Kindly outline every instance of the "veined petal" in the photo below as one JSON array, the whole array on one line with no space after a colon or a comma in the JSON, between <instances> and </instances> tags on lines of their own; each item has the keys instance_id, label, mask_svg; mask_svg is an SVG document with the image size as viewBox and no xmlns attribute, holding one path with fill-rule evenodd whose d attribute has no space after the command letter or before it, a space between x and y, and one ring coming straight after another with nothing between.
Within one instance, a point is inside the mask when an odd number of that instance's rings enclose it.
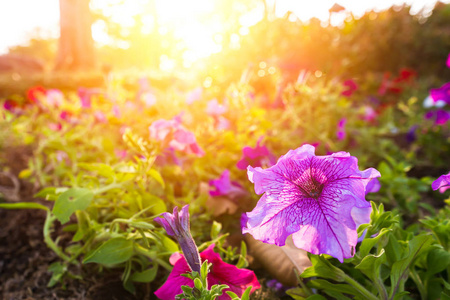
<instances>
[{"instance_id":1,"label":"veined petal","mask_svg":"<svg viewBox=\"0 0 450 300\"><path fill-rule=\"evenodd\" d=\"M263 195L253 210L246 214L247 220L244 224L243 233L250 233L257 239L267 243L271 243L283 246L288 235L293 234L294 244L298 247L314 254L326 253L337 258L342 262L344 258L353 257L357 239L357 228L360 224L369 222L371 206L365 199L365 192L367 184L374 178L380 176L379 172L372 168L362 171L358 169L357 159L346 152L338 152L331 155L321 156L315 156L313 145L304 145L296 150L291 150L279 159L277 164L267 169L248 167L249 180L255 184L255 192Z\"/></svg>"}]
</instances>

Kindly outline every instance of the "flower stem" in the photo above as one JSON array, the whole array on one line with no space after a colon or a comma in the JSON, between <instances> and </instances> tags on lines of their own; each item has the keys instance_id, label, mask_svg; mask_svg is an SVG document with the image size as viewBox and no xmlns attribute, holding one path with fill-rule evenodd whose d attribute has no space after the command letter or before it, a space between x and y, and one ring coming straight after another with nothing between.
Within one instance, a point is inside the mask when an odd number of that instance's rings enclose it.
<instances>
[{"instance_id":1,"label":"flower stem","mask_svg":"<svg viewBox=\"0 0 450 300\"><path fill-rule=\"evenodd\" d=\"M378 300L379 298L374 295L355 280L346 274L345 273L343 278L345 282L346 282L355 288L365 299L372 300Z\"/></svg>"},{"instance_id":2,"label":"flower stem","mask_svg":"<svg viewBox=\"0 0 450 300\"><path fill-rule=\"evenodd\" d=\"M49 210L47 213L47 217L46 217L43 229L44 240L48 247L54 251L57 255L65 261L67 262L71 262L71 258L64 253L57 245L52 239L50 235L51 233L51 226L53 222L56 218Z\"/></svg>"}]
</instances>

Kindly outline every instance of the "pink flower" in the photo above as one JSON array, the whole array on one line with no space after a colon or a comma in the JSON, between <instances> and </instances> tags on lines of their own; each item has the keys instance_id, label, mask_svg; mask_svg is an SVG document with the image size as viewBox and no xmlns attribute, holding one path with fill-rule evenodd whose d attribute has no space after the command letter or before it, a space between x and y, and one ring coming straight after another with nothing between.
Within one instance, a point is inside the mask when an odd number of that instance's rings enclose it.
<instances>
[{"instance_id":1,"label":"pink flower","mask_svg":"<svg viewBox=\"0 0 450 300\"><path fill-rule=\"evenodd\" d=\"M376 111L370 105L366 105L363 107L364 113L363 119L367 121L367 122L371 122L375 120L377 115Z\"/></svg>"},{"instance_id":2,"label":"pink flower","mask_svg":"<svg viewBox=\"0 0 450 300\"><path fill-rule=\"evenodd\" d=\"M450 171L448 174L442 175L436 180L432 183L432 189L435 190L440 189L438 190L442 193L446 191L448 189L450 189Z\"/></svg>"},{"instance_id":3,"label":"pink flower","mask_svg":"<svg viewBox=\"0 0 450 300\"><path fill-rule=\"evenodd\" d=\"M56 107L58 107L62 105L64 101L64 97L63 93L59 90L55 89L51 89L47 91L46 96L47 103L51 106Z\"/></svg>"},{"instance_id":4,"label":"pink flower","mask_svg":"<svg viewBox=\"0 0 450 300\"><path fill-rule=\"evenodd\" d=\"M124 159L127 157L128 153L126 150L115 150L115 153L116 157L123 160Z\"/></svg>"},{"instance_id":5,"label":"pink flower","mask_svg":"<svg viewBox=\"0 0 450 300\"><path fill-rule=\"evenodd\" d=\"M230 198L234 198L246 193L242 186L238 182L230 180L230 170L224 170L219 179L211 180L209 182L209 186L216 189L209 192L211 196L229 196Z\"/></svg>"},{"instance_id":6,"label":"pink flower","mask_svg":"<svg viewBox=\"0 0 450 300\"><path fill-rule=\"evenodd\" d=\"M358 88L358 86L354 80L351 79L344 81L343 86L348 88L342 92L341 95L348 97L352 96L352 95Z\"/></svg>"},{"instance_id":7,"label":"pink flower","mask_svg":"<svg viewBox=\"0 0 450 300\"><path fill-rule=\"evenodd\" d=\"M104 113L100 111L96 111L94 114L94 116L97 122L102 123L106 123L107 121L106 117Z\"/></svg>"},{"instance_id":8,"label":"pink flower","mask_svg":"<svg viewBox=\"0 0 450 300\"><path fill-rule=\"evenodd\" d=\"M214 100L210 100L207 104L207 108L206 111L209 115L214 116L218 116L223 114L227 112L228 108L223 104L219 104L217 99L212 99Z\"/></svg>"},{"instance_id":9,"label":"pink flower","mask_svg":"<svg viewBox=\"0 0 450 300\"><path fill-rule=\"evenodd\" d=\"M450 53L449 53L446 64L449 69L450 67Z\"/></svg>"},{"instance_id":10,"label":"pink flower","mask_svg":"<svg viewBox=\"0 0 450 300\"><path fill-rule=\"evenodd\" d=\"M345 127L347 121L346 118L342 118L338 123L338 128L336 134L338 140L344 140L346 136L346 132Z\"/></svg>"},{"instance_id":11,"label":"pink flower","mask_svg":"<svg viewBox=\"0 0 450 300\"><path fill-rule=\"evenodd\" d=\"M146 106L147 107L151 107L155 105L157 101L157 100L154 94L149 92L142 94L142 99Z\"/></svg>"},{"instance_id":12,"label":"pink flower","mask_svg":"<svg viewBox=\"0 0 450 300\"><path fill-rule=\"evenodd\" d=\"M153 122L149 128L150 134L150 138L155 139L162 142L166 144L170 147L176 150L188 153L194 154L200 157L204 155L204 152L199 146L196 142L196 139L193 133L189 131L185 128L176 120L168 120L160 119L160 120Z\"/></svg>"},{"instance_id":13,"label":"pink flower","mask_svg":"<svg viewBox=\"0 0 450 300\"><path fill-rule=\"evenodd\" d=\"M242 170L246 170L249 165L254 167L269 166L273 165L276 161L274 155L270 152L266 146L262 146L260 145L262 138L260 138L257 143L256 147L254 148L247 146L242 149L243 155L240 161L237 162L237 167Z\"/></svg>"},{"instance_id":14,"label":"pink flower","mask_svg":"<svg viewBox=\"0 0 450 300\"><path fill-rule=\"evenodd\" d=\"M380 177L380 173L372 168L363 171L359 170L356 158L345 152L339 152L323 156L316 156L314 147L310 145L305 145L295 150L291 150L279 159L275 166L265 169L248 167L248 179L255 184L255 192L263 195L252 212L247 213L248 218L242 232L251 234L254 238L267 243L283 246L288 236L292 235L295 246L313 254L328 254L343 262L344 258L353 257L357 240L357 229L361 224L370 222L371 204L365 200L365 193L367 185L373 178Z\"/></svg>"},{"instance_id":15,"label":"pink flower","mask_svg":"<svg viewBox=\"0 0 450 300\"><path fill-rule=\"evenodd\" d=\"M221 259L220 255L214 252L214 244L212 244L200 254L202 262L206 260L212 264L211 271L207 274L208 287L217 284L225 284L229 286L229 288L224 290L223 294L216 299L221 300L226 300L231 298L224 292L231 291L241 297L247 287L252 286L251 292L253 292L261 287L253 271L245 269L240 269L233 265L226 263ZM169 260L174 267L167 280L155 293L158 298L164 300L171 300L175 299L175 296L182 293L181 286L184 285L194 287L193 280L180 275L191 271L184 257L179 254L174 254Z\"/></svg>"},{"instance_id":16,"label":"pink flower","mask_svg":"<svg viewBox=\"0 0 450 300\"><path fill-rule=\"evenodd\" d=\"M60 123L51 123L48 125L49 129L51 129L53 131L60 131L62 128L62 124Z\"/></svg>"},{"instance_id":17,"label":"pink flower","mask_svg":"<svg viewBox=\"0 0 450 300\"><path fill-rule=\"evenodd\" d=\"M194 102L200 100L200 99L202 95L203 91L204 90L200 87L197 88L191 91L187 94L186 102L189 106L190 105Z\"/></svg>"}]
</instances>

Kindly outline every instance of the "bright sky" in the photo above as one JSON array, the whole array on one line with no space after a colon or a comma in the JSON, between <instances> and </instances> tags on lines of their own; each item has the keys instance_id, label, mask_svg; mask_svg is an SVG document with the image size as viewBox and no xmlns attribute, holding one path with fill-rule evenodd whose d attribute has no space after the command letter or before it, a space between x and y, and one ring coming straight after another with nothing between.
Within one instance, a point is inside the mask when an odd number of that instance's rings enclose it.
<instances>
[{"instance_id":1,"label":"bright sky","mask_svg":"<svg viewBox=\"0 0 450 300\"><path fill-rule=\"evenodd\" d=\"M11 1L0 0L0 54L6 53L9 46L26 43L30 36L36 36L37 31L42 38L58 37L59 11L59 0L15 0ZM412 5L412 12L415 13L423 8L428 9L433 7L436 0L332 0L271 0L277 2L277 15L283 15L286 11L291 10L302 20L306 20L314 16L324 20L328 19L328 9L336 2L350 10L356 15L361 15L367 10L375 8L381 10L395 4L407 3ZM160 20L171 22L183 20L187 15L191 16L196 13L208 13L211 8L211 0L156 0L156 4L159 14ZM186 43L198 44L198 37L203 36L209 33L219 32L221 24L216 24L204 26L199 22L193 22L191 17L190 21L180 27L179 35L187 36ZM135 8L138 0L126 1L127 11L132 12ZM241 25L250 26L255 17L249 16L241 19ZM101 28L94 29L94 37L97 41L102 39L100 32ZM213 43L208 51L213 52L221 51ZM202 31L208 31L204 34L198 35ZM445 0L447 4L450 0ZM206 55L200 53L200 56Z\"/></svg>"}]
</instances>

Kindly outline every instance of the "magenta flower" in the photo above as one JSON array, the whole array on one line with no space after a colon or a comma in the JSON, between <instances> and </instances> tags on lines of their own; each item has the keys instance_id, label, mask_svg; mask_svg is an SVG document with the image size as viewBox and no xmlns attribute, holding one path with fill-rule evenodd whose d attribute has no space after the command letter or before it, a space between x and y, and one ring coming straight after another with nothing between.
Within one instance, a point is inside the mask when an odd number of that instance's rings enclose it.
<instances>
[{"instance_id":1,"label":"magenta flower","mask_svg":"<svg viewBox=\"0 0 450 300\"><path fill-rule=\"evenodd\" d=\"M242 233L250 233L254 238L267 243L283 246L288 236L292 235L295 246L314 254L329 254L343 263L343 259L352 257L357 240L357 229L359 225L370 221L371 205L365 199L365 189L371 179L381 176L379 172L372 168L362 171L358 170L357 159L346 152L339 152L324 156L316 156L314 147L310 145L305 145L295 150L291 150L279 159L275 166L265 169L248 167L248 179L255 184L255 193L263 195L252 212L247 213L248 219Z\"/></svg>"},{"instance_id":2,"label":"magenta flower","mask_svg":"<svg viewBox=\"0 0 450 300\"><path fill-rule=\"evenodd\" d=\"M224 170L219 179L211 180L209 182L209 186L215 188L209 192L211 196L228 196L232 198L238 197L240 195L245 194L245 190L243 188L238 182L230 180L230 170Z\"/></svg>"},{"instance_id":3,"label":"magenta flower","mask_svg":"<svg viewBox=\"0 0 450 300\"><path fill-rule=\"evenodd\" d=\"M229 288L225 289L222 295L217 298L219 300L226 300L231 298L224 292L231 291L241 297L247 287L252 286L251 293L261 287L253 271L245 269L240 269L233 265L224 262L219 255L213 251L215 245L212 244L200 254L202 262L206 260L212 264L211 271L207 274L208 287L217 284L225 284L229 286ZM158 298L164 300L171 300L175 299L175 296L182 293L181 286L184 285L194 287L193 280L180 275L190 271L189 267L184 257L179 254L173 254L170 260L174 267L167 280L155 293Z\"/></svg>"},{"instance_id":4,"label":"magenta flower","mask_svg":"<svg viewBox=\"0 0 450 300\"><path fill-rule=\"evenodd\" d=\"M342 118L338 123L338 128L336 134L338 140L344 140L346 136L346 132L345 127L347 120L346 118Z\"/></svg>"},{"instance_id":5,"label":"magenta flower","mask_svg":"<svg viewBox=\"0 0 450 300\"><path fill-rule=\"evenodd\" d=\"M266 146L261 146L260 144L262 139L260 138L257 143L256 147L254 148L247 146L242 149L243 155L240 161L238 161L237 166L239 169L244 170L249 166L257 167L266 166L272 166L276 161L274 155L270 152Z\"/></svg>"},{"instance_id":6,"label":"magenta flower","mask_svg":"<svg viewBox=\"0 0 450 300\"><path fill-rule=\"evenodd\" d=\"M223 104L219 104L217 99L212 99L214 100L210 100L207 104L206 113L212 116L218 116L223 114L227 112L228 108Z\"/></svg>"},{"instance_id":7,"label":"magenta flower","mask_svg":"<svg viewBox=\"0 0 450 300\"><path fill-rule=\"evenodd\" d=\"M155 139L164 143L168 146L176 150L188 153L194 154L200 157L204 155L204 152L199 146L196 142L196 139L193 133L184 128L179 121L175 120L168 120L160 119L160 120L153 122L149 128L150 134L150 138Z\"/></svg>"},{"instance_id":8,"label":"magenta flower","mask_svg":"<svg viewBox=\"0 0 450 300\"><path fill-rule=\"evenodd\" d=\"M166 231L170 236L174 236L177 240L186 258L189 265L187 272L194 271L200 273L200 269L201 265L198 249L194 241L190 232L189 215L189 206L185 205L179 213L178 211L178 207L174 207L173 214L167 213L163 213L160 218L153 219L154 221L161 225Z\"/></svg>"},{"instance_id":9,"label":"magenta flower","mask_svg":"<svg viewBox=\"0 0 450 300\"><path fill-rule=\"evenodd\" d=\"M367 184L365 194L367 195L369 193L375 193L379 191L381 187L380 181L376 178L374 178Z\"/></svg>"},{"instance_id":10,"label":"magenta flower","mask_svg":"<svg viewBox=\"0 0 450 300\"><path fill-rule=\"evenodd\" d=\"M442 193L446 191L448 189L450 189L450 171L448 174L444 175L442 175L436 180L432 183L432 189L435 190L440 189L438 190Z\"/></svg>"},{"instance_id":11,"label":"magenta flower","mask_svg":"<svg viewBox=\"0 0 450 300\"><path fill-rule=\"evenodd\" d=\"M449 69L450 67L450 53L449 53L446 64Z\"/></svg>"},{"instance_id":12,"label":"magenta flower","mask_svg":"<svg viewBox=\"0 0 450 300\"><path fill-rule=\"evenodd\" d=\"M445 125L450 119L450 112L447 111L442 109L437 109L439 110L429 111L425 114L425 119L433 120L436 126L437 125Z\"/></svg>"},{"instance_id":13,"label":"magenta flower","mask_svg":"<svg viewBox=\"0 0 450 300\"><path fill-rule=\"evenodd\" d=\"M346 90L345 90L340 94L347 97L353 96L352 95L358 88L358 86L354 80L350 79L343 82L343 86L346 87Z\"/></svg>"},{"instance_id":14,"label":"magenta flower","mask_svg":"<svg viewBox=\"0 0 450 300\"><path fill-rule=\"evenodd\" d=\"M432 99L436 102L439 101L443 101L450 105L450 82L448 82L439 88L430 90L430 95Z\"/></svg>"}]
</instances>

